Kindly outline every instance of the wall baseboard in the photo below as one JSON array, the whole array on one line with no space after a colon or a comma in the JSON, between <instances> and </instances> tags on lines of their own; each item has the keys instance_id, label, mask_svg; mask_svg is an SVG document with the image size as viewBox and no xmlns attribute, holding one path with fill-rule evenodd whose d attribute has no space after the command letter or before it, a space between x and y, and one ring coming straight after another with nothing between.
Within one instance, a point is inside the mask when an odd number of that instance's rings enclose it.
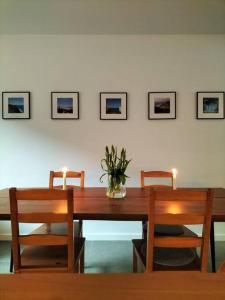
<instances>
[{"instance_id":1,"label":"wall baseboard","mask_svg":"<svg viewBox=\"0 0 225 300\"><path fill-rule=\"evenodd\" d=\"M84 232L84 236L85 236L87 240L101 240L105 241L110 240L125 240L140 239L141 237L141 235L140 234L136 234L116 233L112 233L106 234L108 233L100 234L88 234L87 232L86 236Z\"/></svg>"},{"instance_id":2,"label":"wall baseboard","mask_svg":"<svg viewBox=\"0 0 225 300\"><path fill-rule=\"evenodd\" d=\"M139 239L141 238L140 234L131 234L115 233L111 233L107 234L106 233L102 234L85 234L86 240L100 240L104 241L111 240L126 240ZM0 234L0 241L10 241L11 239L11 235L9 234ZM218 241L225 241L225 234L216 234L215 236L215 240Z\"/></svg>"},{"instance_id":3,"label":"wall baseboard","mask_svg":"<svg viewBox=\"0 0 225 300\"><path fill-rule=\"evenodd\" d=\"M225 234L216 234L215 236L215 240L218 241L225 241Z\"/></svg>"},{"instance_id":4,"label":"wall baseboard","mask_svg":"<svg viewBox=\"0 0 225 300\"><path fill-rule=\"evenodd\" d=\"M7 234L0 234L0 241L10 241L11 239L11 235Z\"/></svg>"}]
</instances>

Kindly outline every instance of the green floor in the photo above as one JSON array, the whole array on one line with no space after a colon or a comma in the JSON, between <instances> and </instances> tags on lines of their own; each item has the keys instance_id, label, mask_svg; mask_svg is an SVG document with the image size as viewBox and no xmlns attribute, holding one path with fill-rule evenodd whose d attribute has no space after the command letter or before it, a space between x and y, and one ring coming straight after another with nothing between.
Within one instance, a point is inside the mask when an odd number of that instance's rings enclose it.
<instances>
[{"instance_id":1,"label":"green floor","mask_svg":"<svg viewBox=\"0 0 225 300\"><path fill-rule=\"evenodd\" d=\"M128 241L86 241L85 258L85 273L99 273L132 272L132 243ZM0 273L9 273L10 249L10 242L2 241L0 243ZM225 261L225 242L216 242L216 262L218 268L222 261ZM209 265L209 271L211 268Z\"/></svg>"}]
</instances>

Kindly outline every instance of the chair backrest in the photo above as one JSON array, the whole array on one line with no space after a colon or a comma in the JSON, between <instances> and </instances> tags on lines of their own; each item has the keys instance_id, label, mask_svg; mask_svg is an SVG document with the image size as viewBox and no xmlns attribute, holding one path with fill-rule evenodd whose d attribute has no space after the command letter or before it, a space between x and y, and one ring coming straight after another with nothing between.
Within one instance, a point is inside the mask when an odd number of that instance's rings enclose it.
<instances>
[{"instance_id":1,"label":"chair backrest","mask_svg":"<svg viewBox=\"0 0 225 300\"><path fill-rule=\"evenodd\" d=\"M10 196L11 225L12 227L12 243L14 267L15 272L29 271L29 267L22 267L21 262L20 249L21 245L28 246L49 246L66 245L68 250L67 263L67 268L58 268L63 271L73 272L74 256L73 231L73 191L70 189L66 190L42 189L21 189L11 188L9 192ZM19 223L67 223L67 233L64 235L42 234L36 234L20 235L19 228ZM57 208L51 209L51 202L56 204ZM25 201L26 210L25 212L22 208ZM60 204L64 206L60 213ZM34 205L27 209L32 202ZM48 207L49 212L46 212L47 208ZM42 268L45 270L47 266Z\"/></svg>"},{"instance_id":2,"label":"chair backrest","mask_svg":"<svg viewBox=\"0 0 225 300\"><path fill-rule=\"evenodd\" d=\"M80 185L66 185L67 188L79 187L78 186L83 188L84 186L84 182L85 172L83 171L78 172L72 171L67 171L66 176L68 178L79 178L80 180ZM64 186L62 185L54 185L54 179L57 178L63 178L63 172L61 171L50 171L49 182L49 187L50 189L55 188L61 188Z\"/></svg>"},{"instance_id":3,"label":"chair backrest","mask_svg":"<svg viewBox=\"0 0 225 300\"><path fill-rule=\"evenodd\" d=\"M162 171L143 171L142 169L141 174L141 187L145 187L164 188L172 188L173 186L173 176L172 172ZM148 185L145 184L145 178L169 178L170 180L170 184L168 185L163 184L159 185L152 184Z\"/></svg>"},{"instance_id":4,"label":"chair backrest","mask_svg":"<svg viewBox=\"0 0 225 300\"><path fill-rule=\"evenodd\" d=\"M207 272L209 242L210 236L213 192L211 189L205 190L188 189L170 190L151 189L150 192L148 224L147 264L147 272L153 272L153 251L154 247L177 248L195 248L200 247L201 272ZM201 237L168 236L154 236L154 230L155 224L182 225L203 225Z\"/></svg>"}]
</instances>

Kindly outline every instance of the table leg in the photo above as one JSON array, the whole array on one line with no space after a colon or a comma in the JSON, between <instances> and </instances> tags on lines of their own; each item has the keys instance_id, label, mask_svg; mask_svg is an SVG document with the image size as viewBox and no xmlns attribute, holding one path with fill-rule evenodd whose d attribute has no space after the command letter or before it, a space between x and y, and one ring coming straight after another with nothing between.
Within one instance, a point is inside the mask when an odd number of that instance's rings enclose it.
<instances>
[{"instance_id":1,"label":"table leg","mask_svg":"<svg viewBox=\"0 0 225 300\"><path fill-rule=\"evenodd\" d=\"M12 250L12 246L11 244L11 248L10 259L10 273L14 272L13 271L13 255Z\"/></svg>"},{"instance_id":2,"label":"table leg","mask_svg":"<svg viewBox=\"0 0 225 300\"><path fill-rule=\"evenodd\" d=\"M211 224L211 228L210 239L211 255L212 271L212 272L216 272L215 257L215 243L214 228L214 222L212 219Z\"/></svg>"}]
</instances>

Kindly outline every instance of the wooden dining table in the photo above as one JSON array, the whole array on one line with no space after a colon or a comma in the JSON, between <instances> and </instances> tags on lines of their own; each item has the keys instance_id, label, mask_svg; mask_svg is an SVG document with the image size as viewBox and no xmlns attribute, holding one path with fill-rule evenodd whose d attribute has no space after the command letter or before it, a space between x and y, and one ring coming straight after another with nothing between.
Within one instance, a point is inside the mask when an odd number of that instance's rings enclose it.
<instances>
[{"instance_id":1,"label":"wooden dining table","mask_svg":"<svg viewBox=\"0 0 225 300\"><path fill-rule=\"evenodd\" d=\"M58 274L28 274L0 275L0 300L51 300L55 299L66 300L105 300L126 300L130 299L141 300L174 300L178 299L187 300L225 300L225 274L218 274L194 272L153 272L155 273L123 274Z\"/></svg>"},{"instance_id":2,"label":"wooden dining table","mask_svg":"<svg viewBox=\"0 0 225 300\"><path fill-rule=\"evenodd\" d=\"M142 188L132 187L126 189L126 197L122 199L114 199L106 197L106 189L101 187L87 187L83 188L74 188L74 219L81 220L97 220L130 221L146 221L148 217L149 188ZM215 251L214 222L225 222L225 188L214 188L213 210L212 215L211 245L212 261L212 267L215 272ZM24 212L31 212L35 210L42 212L52 209L59 212L61 208L59 205L58 201L52 202L43 201L42 204L33 202L28 205L26 201L20 204ZM8 189L0 190L0 220L10 220L10 211L9 194ZM187 188L190 190L198 190L201 188ZM182 207L183 212L185 213L185 207ZM169 205L165 209L169 210Z\"/></svg>"},{"instance_id":3,"label":"wooden dining table","mask_svg":"<svg viewBox=\"0 0 225 300\"><path fill-rule=\"evenodd\" d=\"M114 199L106 197L106 189L101 187L88 187L84 188L74 188L74 219L83 220L93 220L136 221L148 220L148 216L149 188L140 188L132 187L126 189L126 194L125 198L119 199ZM214 188L213 210L212 217L214 221L218 222L221 221L225 221L225 188ZM21 209L25 212L31 212L37 210L41 212L45 212L49 209L59 212L60 210L60 204L56 201L46 201L36 203L35 201L29 204L25 201L21 203ZM10 220L10 213L9 190L5 189L0 191L0 220ZM190 190L198 190L201 188L187 188Z\"/></svg>"}]
</instances>

